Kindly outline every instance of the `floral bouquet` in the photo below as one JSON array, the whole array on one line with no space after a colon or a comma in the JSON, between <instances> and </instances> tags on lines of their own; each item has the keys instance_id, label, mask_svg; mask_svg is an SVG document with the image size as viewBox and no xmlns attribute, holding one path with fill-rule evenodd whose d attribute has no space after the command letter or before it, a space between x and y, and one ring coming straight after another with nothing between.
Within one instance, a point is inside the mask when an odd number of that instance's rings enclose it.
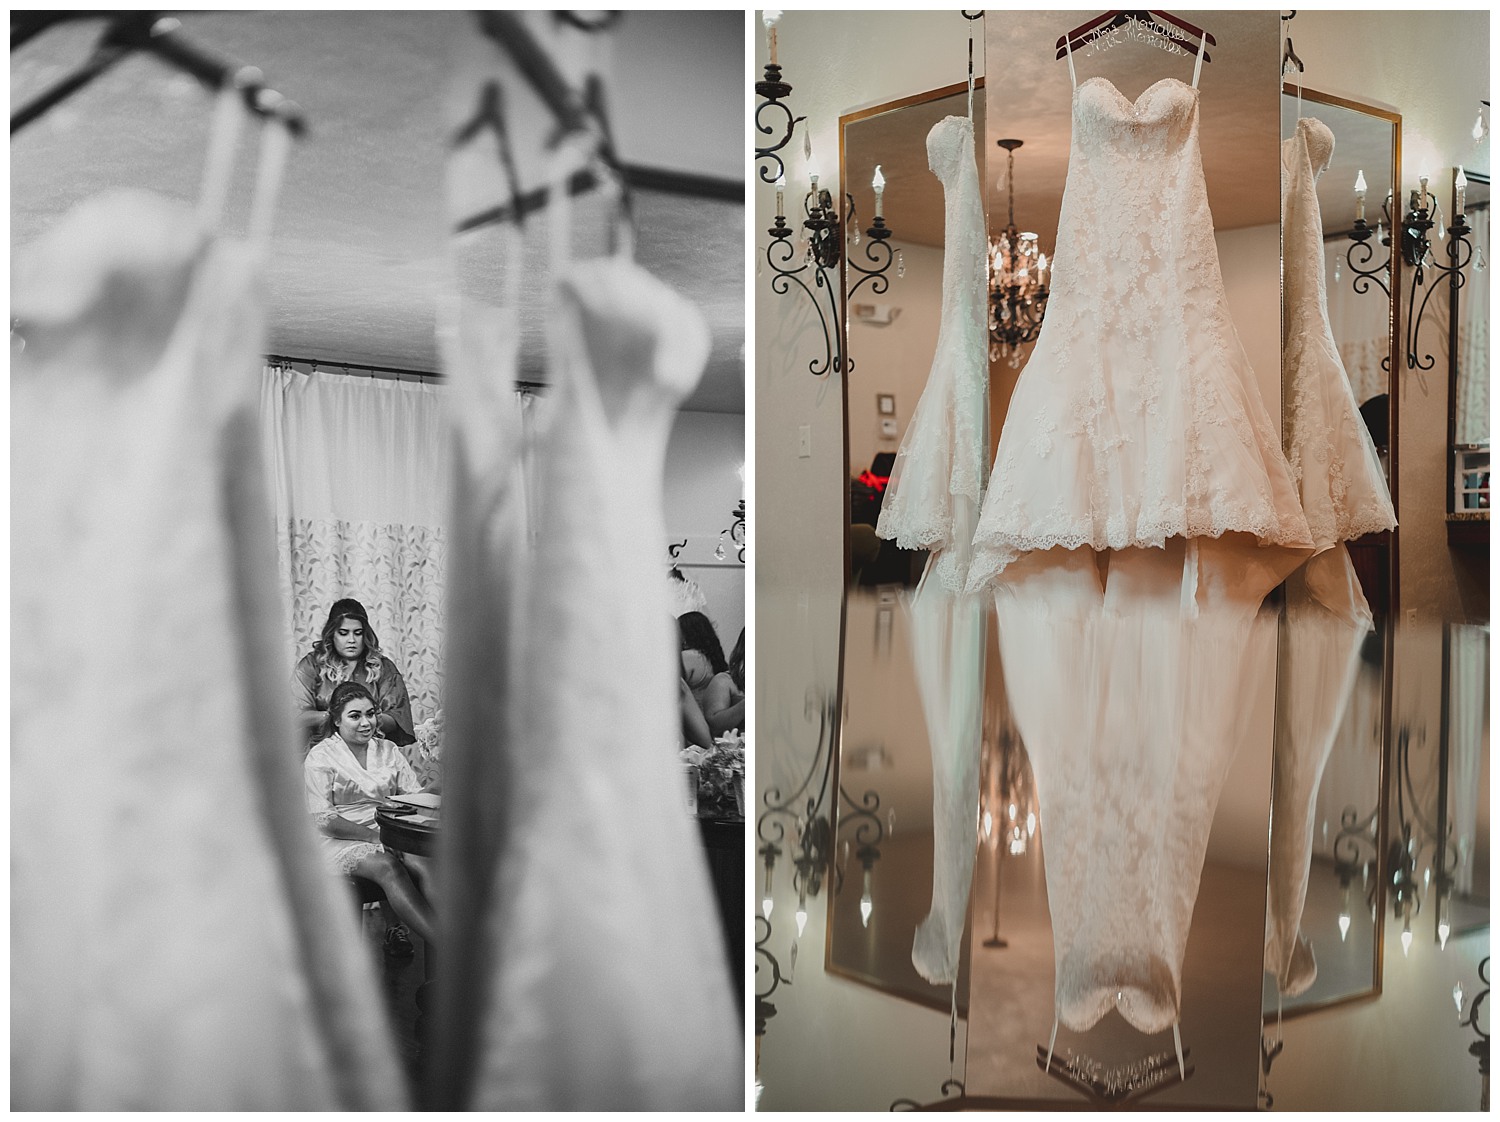
<instances>
[{"instance_id":1,"label":"floral bouquet","mask_svg":"<svg viewBox=\"0 0 1500 1122\"><path fill-rule=\"evenodd\" d=\"M431 717L415 726L414 731L416 742L401 749L424 787L430 786L441 779L441 745L444 714L439 710Z\"/></svg>"},{"instance_id":2,"label":"floral bouquet","mask_svg":"<svg viewBox=\"0 0 1500 1122\"><path fill-rule=\"evenodd\" d=\"M685 746L680 753L684 767L696 767L698 778L698 810L701 815L712 817L743 816L743 793L745 769L745 738L739 730L730 730L726 735L716 738L713 748L707 749L694 745Z\"/></svg>"}]
</instances>

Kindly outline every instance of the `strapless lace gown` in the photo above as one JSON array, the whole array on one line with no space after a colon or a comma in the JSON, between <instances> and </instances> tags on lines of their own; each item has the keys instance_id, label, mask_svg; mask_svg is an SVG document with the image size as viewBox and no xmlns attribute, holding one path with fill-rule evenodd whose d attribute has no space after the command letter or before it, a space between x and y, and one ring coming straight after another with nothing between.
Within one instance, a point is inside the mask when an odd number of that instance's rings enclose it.
<instances>
[{"instance_id":1,"label":"strapless lace gown","mask_svg":"<svg viewBox=\"0 0 1500 1122\"><path fill-rule=\"evenodd\" d=\"M533 439L523 438L513 403L515 317L500 311L453 334L459 458L452 534L455 592L479 620L454 628L446 762L461 778L445 876L468 896L446 913L461 961L440 1009L444 1038L464 1050L461 1058L439 1058L464 1089L457 1104L471 1109L736 1109L742 1104L743 1056L719 922L695 821L684 812L679 757L677 643L661 565L663 457L677 407L699 378L709 351L708 327L697 309L629 260L611 259L568 265L552 325L556 358ZM535 505L524 511L519 462L530 459ZM493 652L498 637L502 657L463 667Z\"/></svg>"},{"instance_id":2,"label":"strapless lace gown","mask_svg":"<svg viewBox=\"0 0 1500 1122\"><path fill-rule=\"evenodd\" d=\"M974 146L973 122L966 117L949 116L934 126L926 139L930 170L943 182L945 197L945 234L940 329L930 374L899 448L875 532L905 549L928 550L934 554L933 578L955 592L964 588L973 532L983 494L988 372L986 321L986 232Z\"/></svg>"},{"instance_id":3,"label":"strapless lace gown","mask_svg":"<svg viewBox=\"0 0 1500 1122\"><path fill-rule=\"evenodd\" d=\"M1106 549L1163 545L1167 538L1251 534L1265 547L1289 547L1288 557L1276 559L1267 592L1305 554L1311 539L1277 435L1228 312L1201 163L1197 88L1172 77L1158 81L1131 102L1106 80L1095 76L1075 88L1070 162L1059 224L1052 293L1037 344L1011 398L976 535L969 587L991 584L1020 554L1054 547Z\"/></svg>"},{"instance_id":4,"label":"strapless lace gown","mask_svg":"<svg viewBox=\"0 0 1500 1122\"><path fill-rule=\"evenodd\" d=\"M1396 527L1396 517L1378 456L1363 421L1329 323L1320 209L1315 184L1332 157L1334 138L1327 126L1317 119L1303 118L1282 146L1283 283L1283 382L1287 396L1284 445L1316 548L1322 551L1337 542Z\"/></svg>"},{"instance_id":5,"label":"strapless lace gown","mask_svg":"<svg viewBox=\"0 0 1500 1122\"><path fill-rule=\"evenodd\" d=\"M986 323L986 235L971 119L952 115L935 124L927 136L929 167L945 187L945 224L942 313L930 375L901 443L876 532L906 548L932 551L919 588L907 603L913 658L931 755L933 787L934 860L932 904L914 937L912 960L920 976L938 985L955 980L975 856L974 829L978 800L979 741L983 683L984 618L980 598L962 594L983 488L988 369Z\"/></svg>"},{"instance_id":6,"label":"strapless lace gown","mask_svg":"<svg viewBox=\"0 0 1500 1122\"><path fill-rule=\"evenodd\" d=\"M12 312L26 347L12 362L12 624L16 638L12 683L11 824L12 1106L45 1109L401 1109L404 1083L345 888L325 873L301 796L299 746L285 689L280 598L259 453L254 394L264 343L259 261L245 247L206 235L189 209L151 196L118 193L85 203L16 257Z\"/></svg>"},{"instance_id":7,"label":"strapless lace gown","mask_svg":"<svg viewBox=\"0 0 1500 1122\"><path fill-rule=\"evenodd\" d=\"M1288 395L1284 443L1319 554L1288 580L1278 690L1270 871L1265 961L1281 993L1294 996L1306 991L1317 977L1312 946L1299 929L1306 898L1315 822L1314 808L1320 781L1357 676L1360 649L1374 621L1342 541L1395 527L1396 520L1387 485L1335 343L1328 318L1321 217L1315 183L1332 157L1334 137L1323 122L1304 117L1282 147L1284 382Z\"/></svg>"}]
</instances>

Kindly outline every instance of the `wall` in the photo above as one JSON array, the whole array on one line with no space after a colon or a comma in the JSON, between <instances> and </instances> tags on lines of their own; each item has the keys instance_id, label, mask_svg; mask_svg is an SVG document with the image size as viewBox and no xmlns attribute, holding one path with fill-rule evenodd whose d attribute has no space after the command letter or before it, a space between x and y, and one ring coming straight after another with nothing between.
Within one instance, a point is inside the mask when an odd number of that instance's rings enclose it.
<instances>
[{"instance_id":1,"label":"wall","mask_svg":"<svg viewBox=\"0 0 1500 1122\"><path fill-rule=\"evenodd\" d=\"M1451 173L1455 164L1487 175L1491 169L1489 136L1477 146L1470 134L1481 99L1489 99L1489 12L1361 12L1301 11L1292 25L1297 52L1306 65L1304 83L1311 88L1394 110L1402 114L1401 196L1416 188L1421 171L1431 174L1430 187L1448 214L1451 201ZM1446 542L1447 432L1448 398L1445 338L1424 324L1419 351L1436 355L1437 368L1423 374L1402 370L1397 387L1400 545L1401 555L1400 603L1421 620L1465 617L1464 571L1473 564L1450 554ZM1405 320L1407 295L1402 291L1401 314ZM1411 282L1410 270L1403 275L1403 287Z\"/></svg>"},{"instance_id":2,"label":"wall","mask_svg":"<svg viewBox=\"0 0 1500 1122\"><path fill-rule=\"evenodd\" d=\"M817 781L819 713L835 697L839 656L844 458L841 383L809 377L806 363L822 348L817 316L803 295L774 296L765 275L755 277L755 492L774 498L775 516L757 523L757 756L759 792L787 795ZM1445 952L1419 939L1404 958L1394 930L1388 930L1384 996L1286 1022L1286 1047L1270 1077L1278 1108L1474 1107L1480 1085L1450 998L1454 980L1477 989L1476 961L1487 953L1488 933L1453 939ZM946 1017L824 974L822 897L811 902L793 983L775 990L776 1013L759 1043L768 1078L763 1107L884 1109L896 1093L931 1102L947 1072ZM1468 134L1480 97L1488 97L1487 13L1302 13L1292 28L1310 88L1389 106L1403 112L1404 182L1414 186L1419 163L1488 171L1488 142L1477 152ZM791 12L780 24L780 60L796 114L805 114L827 187L835 190L838 114L959 81L964 76L965 32L955 12ZM1464 611L1442 519L1446 466L1446 380L1403 375L1399 389L1403 603L1425 617ZM1441 647L1422 639L1398 655L1396 719L1426 719L1436 728L1434 679ZM785 863L777 868L768 947L785 973L795 929L788 918L796 902ZM754 229L771 226L775 191L759 184L754 191ZM788 181L803 180L800 129L788 157ZM1242 334L1251 349L1280 335L1274 325ZM756 23L757 77L766 60L764 34ZM1280 365L1251 353L1261 376ZM799 429L806 427L810 455L798 457Z\"/></svg>"},{"instance_id":3,"label":"wall","mask_svg":"<svg viewBox=\"0 0 1500 1122\"><path fill-rule=\"evenodd\" d=\"M677 559L680 570L700 586L708 603L705 612L713 622L727 657L745 622L745 568L726 538L726 558L720 562L713 554L722 531L732 526L734 509L744 493L740 472L745 462L745 419L743 415L681 411L677 416L668 445L664 483L664 509L668 539L673 542L689 541Z\"/></svg>"},{"instance_id":4,"label":"wall","mask_svg":"<svg viewBox=\"0 0 1500 1122\"><path fill-rule=\"evenodd\" d=\"M808 373L808 362L823 351L818 316L799 289L785 296L771 293L769 269L752 279L756 336L754 384L756 444L754 492L774 504L774 516L756 520L755 652L757 788L790 799L818 759L820 716L837 689L842 588L845 457L842 385L836 374L819 380ZM823 897L813 902L792 985L779 988L771 999L777 1010L761 1040L767 1109L857 1107L884 1110L897 1095L934 1100L947 1073L948 1017L823 973ZM957 12L794 12L785 13L778 30L783 79L795 87L789 101L796 115L804 114L823 173L822 184L836 192L839 114L962 81L967 71L967 25ZM788 965L795 898L785 860L776 870L775 910L769 945L784 973ZM753 191L759 261L775 214L775 190L758 183ZM801 127L788 149L788 183L805 183ZM759 78L768 55L757 12L756 73ZM806 427L810 455L798 457L799 430Z\"/></svg>"}]
</instances>

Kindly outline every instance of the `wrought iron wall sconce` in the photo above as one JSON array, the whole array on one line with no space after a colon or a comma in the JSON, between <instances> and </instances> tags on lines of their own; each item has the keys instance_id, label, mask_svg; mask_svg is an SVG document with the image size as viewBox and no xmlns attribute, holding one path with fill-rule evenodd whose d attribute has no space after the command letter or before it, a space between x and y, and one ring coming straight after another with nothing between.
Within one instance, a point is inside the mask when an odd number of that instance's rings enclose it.
<instances>
[{"instance_id":1,"label":"wrought iron wall sconce","mask_svg":"<svg viewBox=\"0 0 1500 1122\"><path fill-rule=\"evenodd\" d=\"M780 16L780 12L767 12L764 17L769 39L769 61L765 67L763 80L755 83L753 92L763 100L757 106L754 118L757 132L765 137L774 137L780 124L766 124L761 117L766 110L773 110L772 119L779 113L784 117L785 132L781 139L773 144L756 147L755 153L760 181L770 184L785 177L785 165L778 152L790 142L797 123L803 121L806 117L794 117L790 108L782 102L792 91L792 86L783 80L777 56L777 42L776 23Z\"/></svg>"},{"instance_id":2,"label":"wrought iron wall sconce","mask_svg":"<svg viewBox=\"0 0 1500 1122\"><path fill-rule=\"evenodd\" d=\"M1474 996L1466 1014L1464 1010L1464 995L1461 983L1455 983L1453 994L1459 1017L1459 1023L1472 1029L1478 1038L1469 1047L1468 1052L1477 1059L1482 1080L1480 1110L1486 1112L1489 1108L1489 1033L1481 1028L1479 1022L1481 1011L1489 995L1489 967L1490 959L1487 955L1479 964L1478 972L1484 988Z\"/></svg>"},{"instance_id":3,"label":"wrought iron wall sconce","mask_svg":"<svg viewBox=\"0 0 1500 1122\"><path fill-rule=\"evenodd\" d=\"M873 911L872 875L887 828L880 818L881 799L877 792L868 791L857 801L840 785L836 793L843 809L826 806L830 792L834 759L835 701L829 696L821 704L809 697L809 716L816 707L819 724L817 745L810 767L790 795L775 787L765 790L756 828L763 874L760 915L756 917L756 1036L762 1035L776 1008L768 1000L779 986L793 984L799 942L808 917L808 900L818 898L829 877L833 878L835 894L842 890L848 858L851 852L860 863L862 874L861 917L866 926ZM785 973L769 946L773 931L775 870L785 857L790 860L792 885L797 894L796 929ZM838 812L836 824L832 819L835 808ZM840 834L846 834L841 846L838 840Z\"/></svg>"},{"instance_id":4,"label":"wrought iron wall sconce","mask_svg":"<svg viewBox=\"0 0 1500 1122\"><path fill-rule=\"evenodd\" d=\"M777 180L778 215L768 232L772 240L766 247L766 260L775 273L771 281L772 291L786 295L794 282L808 295L819 315L826 347L822 359L812 359L808 368L814 376L851 372L855 364L845 353L846 338L838 282L845 273L841 265L860 276L846 291L849 299L868 282L874 295L885 294L889 286L888 268L898 255L889 243L892 233L879 210L884 184L877 167L876 193L877 211L872 225L865 231L864 257L869 267L844 253L844 230L858 227L854 197L846 194L843 214L836 211L831 193L817 186L817 176L812 176L812 187L804 198L803 247L800 257L783 213L784 177ZM904 267L897 261L897 276L904 275ZM852 239L856 247L860 242L857 231ZM804 272L813 280L809 285Z\"/></svg>"},{"instance_id":5,"label":"wrought iron wall sconce","mask_svg":"<svg viewBox=\"0 0 1500 1122\"><path fill-rule=\"evenodd\" d=\"M713 555L720 561L725 560L727 555L726 538L729 542L738 547L737 558L741 564L745 563L746 531L746 509L744 499L741 499L736 509L731 512L735 520L730 527L722 531Z\"/></svg>"},{"instance_id":6,"label":"wrought iron wall sconce","mask_svg":"<svg viewBox=\"0 0 1500 1122\"><path fill-rule=\"evenodd\" d=\"M1347 251L1345 260L1355 277L1351 284L1356 294L1366 294L1372 281L1386 294L1387 298L1391 297L1390 279L1392 218L1391 213L1392 198L1389 191L1382 203L1383 220L1378 220L1376 227L1370 228L1365 217L1365 198L1367 186L1361 169L1355 184L1356 216L1354 225L1348 236L1352 244ZM1387 249L1385 260L1374 264L1376 250L1371 241ZM1384 369L1389 370L1389 356L1382 363Z\"/></svg>"},{"instance_id":7,"label":"wrought iron wall sconce","mask_svg":"<svg viewBox=\"0 0 1500 1122\"><path fill-rule=\"evenodd\" d=\"M766 261L774 272L770 286L779 296L789 293L794 282L807 294L819 316L825 343L824 357L810 361L809 370L815 377L852 371L854 363L847 356L840 287L847 267L861 275L847 292L848 299L867 282L876 296L887 291L889 282L885 272L896 257L898 277L905 270L888 242L892 232L882 217L883 176L877 166L874 186L876 205L873 225L866 230L865 264L847 257L844 250L845 231L852 231L852 246L860 245L853 195L846 194L843 210L835 206L831 192L818 186L818 174L810 173L810 189L804 197L800 241L793 243L794 228L787 223L785 212L786 166L781 154L805 116L795 116L784 101L793 88L783 79L777 56L777 24L780 12L767 12L763 18L768 31L769 57L762 80L753 87L759 100L754 115L757 134L770 138L783 126L786 132L773 143L754 148L759 180L777 186L777 213L766 250ZM769 111L773 124L763 119Z\"/></svg>"},{"instance_id":8,"label":"wrought iron wall sconce","mask_svg":"<svg viewBox=\"0 0 1500 1122\"><path fill-rule=\"evenodd\" d=\"M1359 876L1365 907L1375 919L1379 881L1379 849L1377 839L1379 823L1378 807L1362 817L1354 806L1346 806L1340 816L1340 828L1333 845L1334 871L1340 882L1341 898L1338 920L1341 942L1346 940L1352 921L1351 907L1354 877Z\"/></svg>"},{"instance_id":9,"label":"wrought iron wall sconce","mask_svg":"<svg viewBox=\"0 0 1500 1122\"><path fill-rule=\"evenodd\" d=\"M1467 280L1463 271L1473 257L1473 246L1469 236L1472 232L1464 217L1464 193L1467 183L1459 167L1454 180L1454 221L1444 232L1442 216L1436 200L1427 190L1428 176L1420 176L1420 188L1411 193L1408 210L1401 222L1401 252L1403 261L1416 270L1409 291L1406 338L1406 363L1409 370L1431 370L1436 363L1432 354L1418 357L1417 343L1420 327L1432 295L1438 291L1442 280L1447 279L1451 309L1457 306L1458 293ZM1436 227L1448 264L1434 264L1429 233ZM1424 288L1429 272L1434 282L1426 290L1419 306L1416 301L1417 289ZM1450 335L1456 340L1457 318L1450 315Z\"/></svg>"}]
</instances>

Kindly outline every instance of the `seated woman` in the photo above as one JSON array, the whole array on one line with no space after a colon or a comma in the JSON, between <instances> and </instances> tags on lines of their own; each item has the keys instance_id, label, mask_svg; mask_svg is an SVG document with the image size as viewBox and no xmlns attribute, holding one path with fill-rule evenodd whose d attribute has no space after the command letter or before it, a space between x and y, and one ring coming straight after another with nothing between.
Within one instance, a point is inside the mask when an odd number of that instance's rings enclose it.
<instances>
[{"instance_id":1,"label":"seated woman","mask_svg":"<svg viewBox=\"0 0 1500 1122\"><path fill-rule=\"evenodd\" d=\"M712 624L702 612L686 612L678 620L682 643L683 678L692 692L712 733L718 737L731 729L744 728L744 693L734 682Z\"/></svg>"},{"instance_id":2,"label":"seated woman","mask_svg":"<svg viewBox=\"0 0 1500 1122\"><path fill-rule=\"evenodd\" d=\"M376 736L376 703L368 687L356 682L342 682L333 688L326 717L325 737L311 748L303 762L307 806L321 835L324 852L338 874L364 877L378 884L397 915L431 945L436 925L433 908L409 874L406 865L381 846L375 822L376 809L391 796L420 790L420 785L409 763L393 743ZM418 879L427 881L426 869L413 865ZM391 934L399 928L391 928L386 940L405 938Z\"/></svg>"},{"instance_id":3,"label":"seated woman","mask_svg":"<svg viewBox=\"0 0 1500 1122\"><path fill-rule=\"evenodd\" d=\"M357 599L341 599L333 605L319 639L294 669L294 701L309 745L321 735L333 690L340 682L353 681L366 685L376 704L378 735L399 746L411 745L416 740L406 684L397 666L381 653L379 642L368 620L366 610Z\"/></svg>"}]
</instances>

